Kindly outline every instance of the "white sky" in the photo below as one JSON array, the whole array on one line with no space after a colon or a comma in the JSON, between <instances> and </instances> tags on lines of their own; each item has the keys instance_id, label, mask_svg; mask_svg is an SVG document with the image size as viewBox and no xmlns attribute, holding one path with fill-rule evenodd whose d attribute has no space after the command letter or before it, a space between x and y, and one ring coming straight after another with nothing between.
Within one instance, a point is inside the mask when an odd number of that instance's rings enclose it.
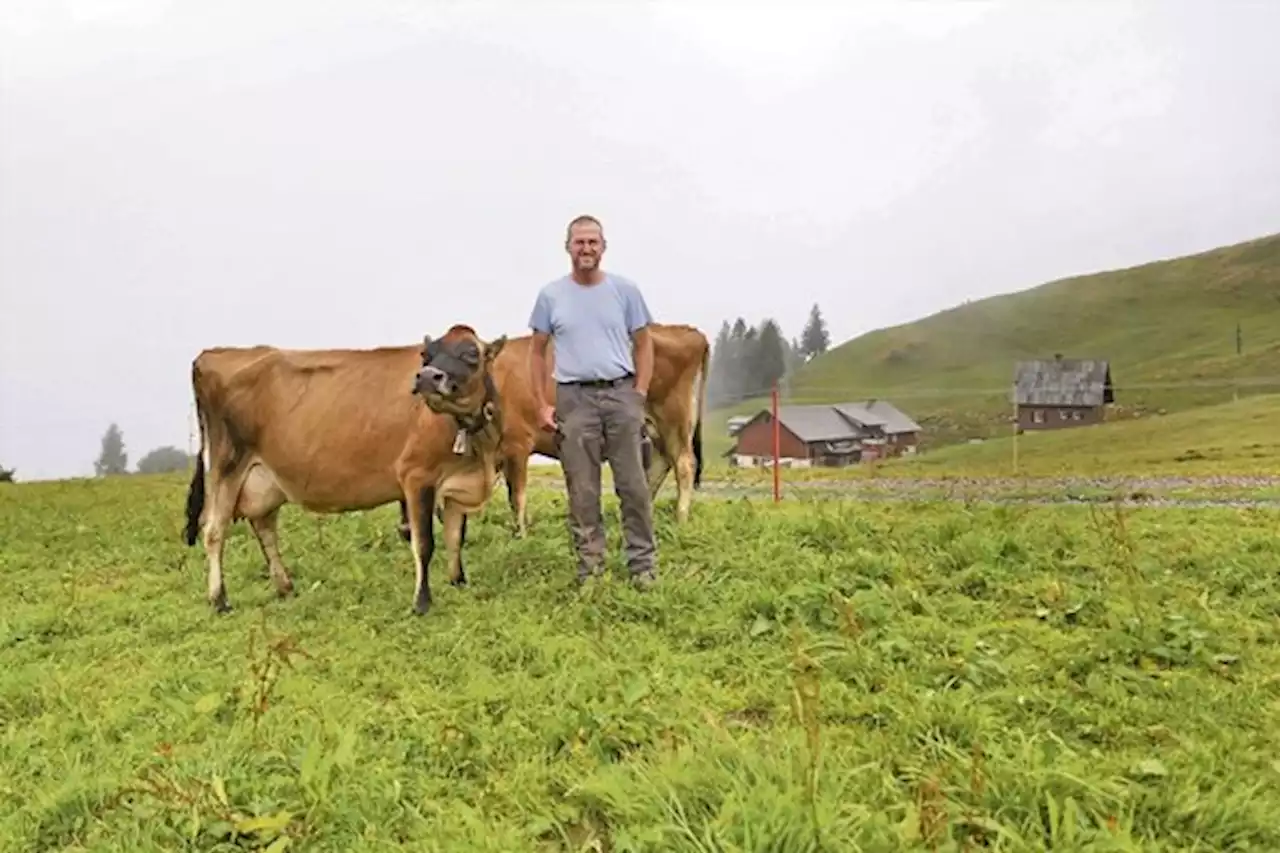
<instances>
[{"instance_id":1,"label":"white sky","mask_svg":"<svg viewBox=\"0 0 1280 853\"><path fill-rule=\"evenodd\" d=\"M563 225L579 211L601 215L612 244L605 265L639 282L659 320L696 323L713 337L722 319L774 317L796 337L813 302L820 303L835 341L993 293L1025 288L1053 278L1183 254L1280 230L1280 2L985 2L953 0L734 6L717 3L430 3L405 0L165 2L161 0L0 0L0 460L23 480L89 474L108 422L120 423L132 463L158 444L188 445L190 360L206 345L366 346L410 342L467 320L485 335L522 334L537 287L566 270Z\"/></svg>"}]
</instances>

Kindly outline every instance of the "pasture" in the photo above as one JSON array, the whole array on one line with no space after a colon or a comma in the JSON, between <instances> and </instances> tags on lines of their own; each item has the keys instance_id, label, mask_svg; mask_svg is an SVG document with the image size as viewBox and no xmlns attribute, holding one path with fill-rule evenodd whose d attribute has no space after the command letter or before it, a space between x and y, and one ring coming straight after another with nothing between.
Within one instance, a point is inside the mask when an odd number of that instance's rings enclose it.
<instances>
[{"instance_id":1,"label":"pasture","mask_svg":"<svg viewBox=\"0 0 1280 853\"><path fill-rule=\"evenodd\" d=\"M585 592L576 590L560 490L531 482L529 538L512 539L504 494L469 526L466 560L471 586L457 591L446 584L442 547L431 569L437 604L426 618L412 617L413 561L395 531L396 509L321 518L288 507L282 515L282 550L298 589L293 600L275 600L257 544L241 522L227 543L226 582L234 613L216 617L205 602L204 550L181 545L184 477L141 477L1 486L3 606L0 610L0 846L11 851L271 850L568 851L1193 850L1280 849L1280 513L1275 510L968 505L957 502L785 501L697 494L688 526L675 527L668 495L659 498L660 586L640 593L616 581ZM615 499L606 497L614 576L620 573Z\"/></svg>"}]
</instances>

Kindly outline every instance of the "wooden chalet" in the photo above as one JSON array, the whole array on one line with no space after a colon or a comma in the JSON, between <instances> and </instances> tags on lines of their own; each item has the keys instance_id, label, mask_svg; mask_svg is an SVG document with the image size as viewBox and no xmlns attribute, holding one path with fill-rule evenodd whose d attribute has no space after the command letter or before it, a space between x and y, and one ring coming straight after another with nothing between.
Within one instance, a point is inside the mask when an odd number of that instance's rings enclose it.
<instances>
[{"instance_id":1,"label":"wooden chalet","mask_svg":"<svg viewBox=\"0 0 1280 853\"><path fill-rule=\"evenodd\" d=\"M1105 419L1105 405L1115 402L1109 361L1100 359L1067 359L1058 354L1052 359L1017 362L1013 394L1018 428L1022 430L1037 430L1056 429L1100 423Z\"/></svg>"}]
</instances>

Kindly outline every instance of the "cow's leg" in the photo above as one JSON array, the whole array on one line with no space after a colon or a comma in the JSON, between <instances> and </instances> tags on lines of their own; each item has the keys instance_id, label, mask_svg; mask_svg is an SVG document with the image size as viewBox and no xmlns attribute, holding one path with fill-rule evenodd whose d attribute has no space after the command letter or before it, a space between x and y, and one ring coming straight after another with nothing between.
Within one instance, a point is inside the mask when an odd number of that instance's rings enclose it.
<instances>
[{"instance_id":1,"label":"cow's leg","mask_svg":"<svg viewBox=\"0 0 1280 853\"><path fill-rule=\"evenodd\" d=\"M221 480L213 490L213 499L208 507L203 533L203 539L208 561L207 596L209 602L217 613L225 613L231 610L225 590L222 562L226 533L232 521L240 488L244 478L243 472L237 470Z\"/></svg>"},{"instance_id":2,"label":"cow's leg","mask_svg":"<svg viewBox=\"0 0 1280 853\"><path fill-rule=\"evenodd\" d=\"M405 490L410 528L410 542L414 557L416 574L414 612L420 615L426 614L432 603L428 569L434 550L434 517L435 489L431 486L416 486Z\"/></svg>"},{"instance_id":3,"label":"cow's leg","mask_svg":"<svg viewBox=\"0 0 1280 853\"><path fill-rule=\"evenodd\" d=\"M523 538L527 532L527 485L529 453L518 449L512 454L508 455L504 461L504 477L506 481L509 499L514 515L515 526L514 533L515 538Z\"/></svg>"},{"instance_id":4,"label":"cow's leg","mask_svg":"<svg viewBox=\"0 0 1280 853\"><path fill-rule=\"evenodd\" d=\"M293 583L283 563L278 546L278 526L279 507L262 516L250 519L250 523L267 563L273 581L280 597L285 597L293 593Z\"/></svg>"},{"instance_id":5,"label":"cow's leg","mask_svg":"<svg viewBox=\"0 0 1280 853\"><path fill-rule=\"evenodd\" d=\"M646 423L652 446L649 463L645 471L647 484L649 489L651 503L655 502L672 464L669 448L669 439L652 423Z\"/></svg>"},{"instance_id":6,"label":"cow's leg","mask_svg":"<svg viewBox=\"0 0 1280 853\"><path fill-rule=\"evenodd\" d=\"M676 512L677 522L682 523L687 521L689 516L693 489L694 461L691 450L686 446L682 446L675 462L675 472L677 492Z\"/></svg>"},{"instance_id":7,"label":"cow's leg","mask_svg":"<svg viewBox=\"0 0 1280 853\"><path fill-rule=\"evenodd\" d=\"M444 509L443 523L445 542L449 560L450 582L455 587L467 586L467 581L462 557L467 521L467 516L456 501L448 501Z\"/></svg>"},{"instance_id":8,"label":"cow's leg","mask_svg":"<svg viewBox=\"0 0 1280 853\"><path fill-rule=\"evenodd\" d=\"M400 517L398 528L399 533L402 539L406 542L410 542L411 538L410 525L408 519L408 514L407 505L405 499L401 498L398 502Z\"/></svg>"},{"instance_id":9,"label":"cow's leg","mask_svg":"<svg viewBox=\"0 0 1280 853\"><path fill-rule=\"evenodd\" d=\"M279 596L284 597L292 592L293 584L280 556L278 545L278 517L280 508L287 502L287 497L280 487L271 471L260 463L248 468L237 496L236 509L239 515L248 520L267 562L270 574Z\"/></svg>"},{"instance_id":10,"label":"cow's leg","mask_svg":"<svg viewBox=\"0 0 1280 853\"><path fill-rule=\"evenodd\" d=\"M674 471L677 495L676 502L676 515L678 524L687 521L691 504L693 486L694 464L690 435L683 429L677 427L669 430L662 437L662 453L663 469L662 476L656 480L659 489L668 469Z\"/></svg>"},{"instance_id":11,"label":"cow's leg","mask_svg":"<svg viewBox=\"0 0 1280 853\"><path fill-rule=\"evenodd\" d=\"M227 515L214 510L209 513L203 532L204 545L208 560L207 598L216 612L225 613L231 610L226 594L222 568L223 549L226 530L231 520Z\"/></svg>"}]
</instances>

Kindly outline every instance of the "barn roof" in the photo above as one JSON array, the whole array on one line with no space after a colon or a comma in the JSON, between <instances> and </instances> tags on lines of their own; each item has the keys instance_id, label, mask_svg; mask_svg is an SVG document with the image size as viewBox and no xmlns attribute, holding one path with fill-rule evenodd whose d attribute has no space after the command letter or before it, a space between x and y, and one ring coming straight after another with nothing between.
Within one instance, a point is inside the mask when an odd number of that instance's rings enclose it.
<instances>
[{"instance_id":1,"label":"barn roof","mask_svg":"<svg viewBox=\"0 0 1280 853\"><path fill-rule=\"evenodd\" d=\"M838 404L833 407L843 416L866 426L878 426L887 434L896 434L918 432L922 429L917 423L890 403L883 400L869 400L864 402Z\"/></svg>"},{"instance_id":2,"label":"barn roof","mask_svg":"<svg viewBox=\"0 0 1280 853\"><path fill-rule=\"evenodd\" d=\"M835 404L787 405L779 406L779 421L804 443L859 439L862 427L878 427L888 434L920 431L920 426L887 401L871 400L863 402L855 402ZM768 410L763 410L755 417L768 417Z\"/></svg>"},{"instance_id":3,"label":"barn roof","mask_svg":"<svg viewBox=\"0 0 1280 853\"><path fill-rule=\"evenodd\" d=\"M1014 388L1014 402L1022 405L1097 406L1114 401L1109 361L1101 359L1072 359L1056 357L1049 359L1018 362L1015 369Z\"/></svg>"},{"instance_id":4,"label":"barn roof","mask_svg":"<svg viewBox=\"0 0 1280 853\"><path fill-rule=\"evenodd\" d=\"M802 441L806 442L840 440L857 438L858 428L839 415L834 407L827 405L785 405L778 408L779 421Z\"/></svg>"}]
</instances>

